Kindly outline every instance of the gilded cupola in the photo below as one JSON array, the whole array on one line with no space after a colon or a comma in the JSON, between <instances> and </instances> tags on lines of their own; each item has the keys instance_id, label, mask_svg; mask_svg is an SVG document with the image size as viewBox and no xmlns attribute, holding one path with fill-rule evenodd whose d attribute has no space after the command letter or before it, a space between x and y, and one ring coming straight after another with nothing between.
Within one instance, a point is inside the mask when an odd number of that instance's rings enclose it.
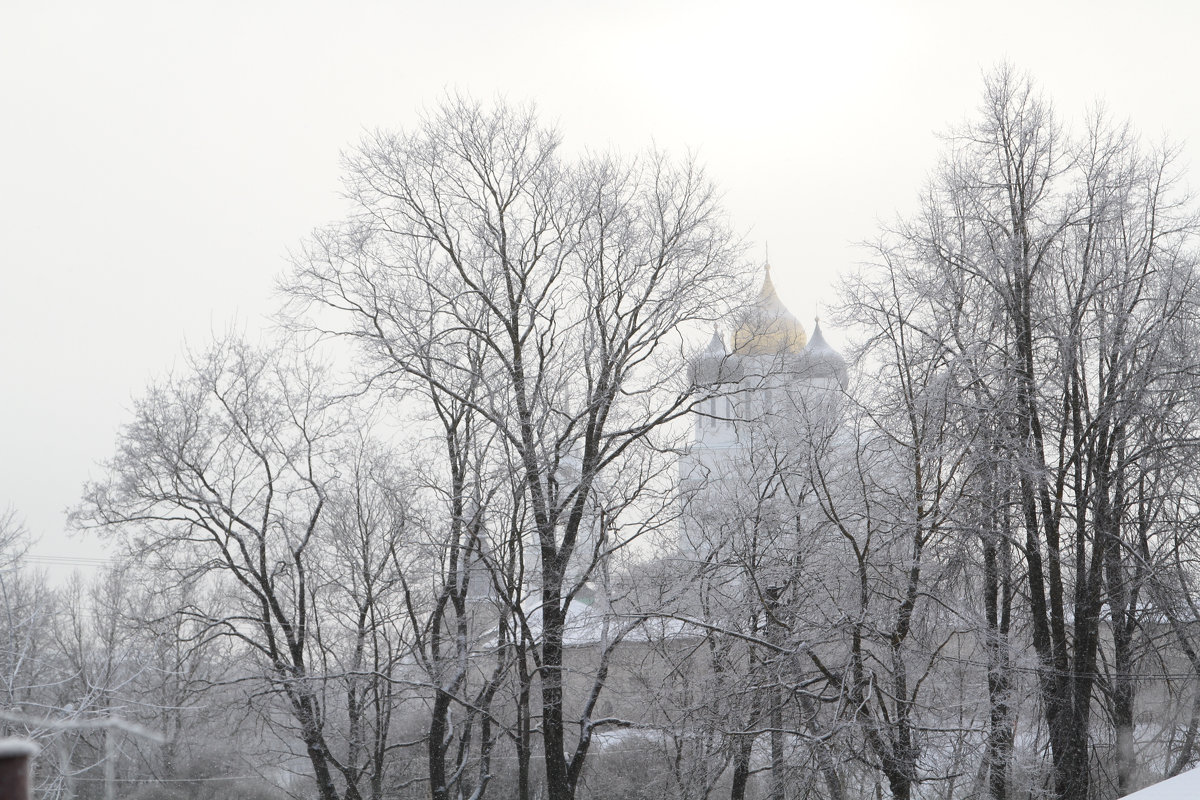
<instances>
[{"instance_id":1,"label":"gilded cupola","mask_svg":"<svg viewBox=\"0 0 1200 800\"><path fill-rule=\"evenodd\" d=\"M757 300L746 312L736 330L733 339L733 352L738 355L751 356L771 356L800 354L806 346L808 338L804 328L797 318L791 314L778 297L770 275L770 266L766 265L764 281Z\"/></svg>"}]
</instances>

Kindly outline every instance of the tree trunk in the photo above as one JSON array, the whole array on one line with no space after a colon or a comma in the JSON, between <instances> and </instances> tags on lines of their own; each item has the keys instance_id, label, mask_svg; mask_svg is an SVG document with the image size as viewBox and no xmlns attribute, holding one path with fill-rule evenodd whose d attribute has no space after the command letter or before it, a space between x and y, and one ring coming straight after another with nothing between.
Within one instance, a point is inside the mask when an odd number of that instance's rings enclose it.
<instances>
[{"instance_id":1,"label":"tree trunk","mask_svg":"<svg viewBox=\"0 0 1200 800\"><path fill-rule=\"evenodd\" d=\"M439 686L436 693L430 719L427 743L429 782L432 800L449 800L449 790L446 784L445 759L448 729L447 718L452 697Z\"/></svg>"},{"instance_id":2,"label":"tree trunk","mask_svg":"<svg viewBox=\"0 0 1200 800\"><path fill-rule=\"evenodd\" d=\"M750 772L750 765L753 743L755 738L754 734L741 734L738 739L737 748L735 752L734 768L731 787L730 800L745 800L746 789Z\"/></svg>"},{"instance_id":3,"label":"tree trunk","mask_svg":"<svg viewBox=\"0 0 1200 800\"><path fill-rule=\"evenodd\" d=\"M991 513L991 525L999 533L984 537L984 585L986 625L985 644L988 661L989 728L985 759L988 793L991 800L1007 800L1009 771L1014 748L1014 724L1011 705L1012 679L1009 631L1011 620L1012 591L1011 576L1012 565L1006 512L999 510ZM997 488L993 481L991 488L993 495Z\"/></svg>"},{"instance_id":4,"label":"tree trunk","mask_svg":"<svg viewBox=\"0 0 1200 800\"><path fill-rule=\"evenodd\" d=\"M543 589L543 604L542 608L543 628L541 679L542 687L542 723L544 759L549 800L573 800L573 788L570 784L565 754L563 692L563 657L562 642L564 622L557 585L552 585L547 581Z\"/></svg>"},{"instance_id":5,"label":"tree trunk","mask_svg":"<svg viewBox=\"0 0 1200 800\"><path fill-rule=\"evenodd\" d=\"M844 786L829 748L827 742L820 740L820 729L817 723L817 707L811 697L801 693L799 697L802 708L806 717L806 727L815 740L813 746L820 770L824 779L830 800L846 800Z\"/></svg>"},{"instance_id":6,"label":"tree trunk","mask_svg":"<svg viewBox=\"0 0 1200 800\"><path fill-rule=\"evenodd\" d=\"M771 757L771 785L770 800L784 800L785 794L785 775L782 704L783 700L779 687L773 687L771 693L771 728L770 735Z\"/></svg>"},{"instance_id":7,"label":"tree trunk","mask_svg":"<svg viewBox=\"0 0 1200 800\"><path fill-rule=\"evenodd\" d=\"M531 740L531 718L530 704L532 679L528 671L525 647L523 643L518 647L517 659L520 685L517 706L517 731L516 752L518 775L518 785L517 800L531 800L530 771L532 751Z\"/></svg>"}]
</instances>

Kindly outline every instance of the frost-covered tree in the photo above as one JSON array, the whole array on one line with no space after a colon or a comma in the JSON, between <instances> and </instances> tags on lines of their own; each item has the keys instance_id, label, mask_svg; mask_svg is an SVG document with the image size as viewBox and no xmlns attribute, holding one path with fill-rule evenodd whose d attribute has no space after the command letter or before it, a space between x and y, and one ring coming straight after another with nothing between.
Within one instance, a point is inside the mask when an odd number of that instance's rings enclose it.
<instances>
[{"instance_id":1,"label":"frost-covered tree","mask_svg":"<svg viewBox=\"0 0 1200 800\"><path fill-rule=\"evenodd\" d=\"M311 326L357 340L368 359L368 378L420 391L437 413L459 406L477 428L488 431L517 476L525 522L519 533L535 599L537 631L531 643L540 695L542 747L548 794L556 800L574 797L598 723L590 711L605 674L597 665L591 690L573 699L564 679L563 630L575 596L600 567L607 551L662 523L671 508L664 485L674 466L658 449L660 434L694 402L679 337L689 324L721 317L739 281L737 249L712 185L693 161L676 162L657 152L635 158L598 155L570 158L561 153L559 135L541 125L530 110L451 99L410 132L372 135L347 158L346 188L353 207L346 221L318 233L299 258L288 292L311 312ZM582 715L569 742L568 702Z\"/></svg>"},{"instance_id":2,"label":"frost-covered tree","mask_svg":"<svg viewBox=\"0 0 1200 800\"><path fill-rule=\"evenodd\" d=\"M365 437L351 406L335 393L327 372L299 353L258 349L229 338L191 361L184 372L155 384L135 406L133 421L123 428L105 478L89 486L74 518L78 524L108 532L136 559L181 585L204 579L222 591L193 593L180 610L198 640L225 639L242 655L244 672L230 677L258 687L250 695L266 727L290 745L290 734L301 743L321 799L383 798L396 745L392 720L403 689L397 675L409 645L404 574L396 569L395 553L408 541L410 490L401 483L404 473L383 460Z\"/></svg>"},{"instance_id":3,"label":"frost-covered tree","mask_svg":"<svg viewBox=\"0 0 1200 800\"><path fill-rule=\"evenodd\" d=\"M922 212L883 236L876 307L891 310L893 334L905 337L904 359L943 361L944 378L959 387L954 410L981 435L969 460L980 477L975 513L960 523L978 535L986 611L985 647L991 708L987 766L991 796L1006 797L1013 742L1011 637L1014 594L1022 596L1021 624L1036 655L1036 687L1047 738L1054 796L1082 800L1094 792L1093 750L1111 735L1116 787L1121 794L1134 788L1137 760L1133 726L1138 667L1134 639L1157 614L1148 587L1171 573L1155 567L1163 543L1178 536L1190 541L1189 512L1163 495L1189 473L1199 366L1193 347L1199 308L1193 213L1178 185L1172 150L1146 148L1127 126L1114 125L1102 111L1092 112L1083 131L1070 135L1029 79L1004 66L988 77L979 116L949 138L948 154L925 192ZM1101 700L1107 715L1094 713Z\"/></svg>"}]
</instances>

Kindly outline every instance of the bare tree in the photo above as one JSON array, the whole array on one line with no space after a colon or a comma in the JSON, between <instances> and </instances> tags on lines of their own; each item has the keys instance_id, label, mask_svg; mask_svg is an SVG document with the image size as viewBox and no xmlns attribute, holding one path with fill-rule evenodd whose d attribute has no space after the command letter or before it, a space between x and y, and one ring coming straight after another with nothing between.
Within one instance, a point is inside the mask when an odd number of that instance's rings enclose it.
<instances>
[{"instance_id":1,"label":"bare tree","mask_svg":"<svg viewBox=\"0 0 1200 800\"><path fill-rule=\"evenodd\" d=\"M0 650L0 689L5 706L19 705L23 701L26 691L36 684L33 674L39 669L39 647L43 642L36 632L52 612L53 606L48 601L48 589L32 576L22 571L22 557L29 545L28 534L23 523L15 509L9 508L0 513L0 600L3 604L0 633L3 637L3 644Z\"/></svg>"},{"instance_id":2,"label":"bare tree","mask_svg":"<svg viewBox=\"0 0 1200 800\"><path fill-rule=\"evenodd\" d=\"M203 626L203 635L234 641L249 663L258 663L267 698L280 698L311 766L319 795L326 800L383 796L399 665L406 652L401 583L388 567L393 549L408 535L403 493L390 483L382 494L376 487L380 470L355 433L349 406L329 390L325 371L299 355L259 350L229 339L190 363L184 374L154 385L135 407L134 420L122 430L107 479L88 487L84 502L73 516L77 524L114 532L133 555L186 582L205 576L220 580L227 596L194 595L184 613ZM264 704L264 719L278 720Z\"/></svg>"},{"instance_id":3,"label":"bare tree","mask_svg":"<svg viewBox=\"0 0 1200 800\"><path fill-rule=\"evenodd\" d=\"M1173 527L1154 498L1164 464L1180 465L1167 455L1190 440L1188 414L1178 415L1177 393L1194 393L1196 358L1176 345L1193 326L1197 299L1192 248L1193 216L1174 183L1171 151L1144 151L1128 128L1112 125L1097 111L1082 136L1070 138L1030 81L1004 66L988 77L980 116L950 139L950 154L929 188L922 213L892 233L881 250L894 293L917 312L895 321L908 338L906 353L936 352L964 388L959 402L977 430L987 431L970 460L985 474L972 527L982 532L991 722L988 767L992 796L1006 796L1006 763L1012 748L1010 648L1013 577L1020 577L1032 645L1037 655L1037 684L1049 742L1055 796L1082 800L1093 790L1090 763L1096 692L1105 690L1115 731L1118 792L1133 789L1133 641L1148 572L1150 541ZM1109 635L1112 649L1111 685L1097 683Z\"/></svg>"},{"instance_id":4,"label":"bare tree","mask_svg":"<svg viewBox=\"0 0 1200 800\"><path fill-rule=\"evenodd\" d=\"M643 460L658 433L689 409L694 395L684 379L680 332L691 322L719 318L737 281L736 244L725 223L712 186L693 162L675 163L658 153L632 160L593 155L571 163L558 155L559 135L538 125L532 111L500 107L493 111L459 98L448 101L412 133L371 135L347 161L347 189L353 208L347 221L318 234L299 259L289 293L314 311L313 326L357 339L372 360L372 376L435 388L469 409L475 425L488 427L513 458L530 524L521 534L535 565L538 620L535 655L541 698L541 731L549 796L557 800L574 797L597 722L582 718L573 748L567 742L562 634L574 596L612 546L613 514L603 527L593 509L607 505L624 513L666 469ZM596 492L621 463L643 463L642 479L625 480L620 489L633 493L606 504Z\"/></svg>"}]
</instances>

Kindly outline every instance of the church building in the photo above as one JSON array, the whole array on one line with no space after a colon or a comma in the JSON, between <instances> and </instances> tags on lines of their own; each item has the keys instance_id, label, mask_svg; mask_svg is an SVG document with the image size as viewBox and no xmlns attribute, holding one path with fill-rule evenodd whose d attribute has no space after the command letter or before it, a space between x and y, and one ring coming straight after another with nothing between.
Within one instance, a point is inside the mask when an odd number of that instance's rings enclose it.
<instances>
[{"instance_id":1,"label":"church building","mask_svg":"<svg viewBox=\"0 0 1200 800\"><path fill-rule=\"evenodd\" d=\"M728 342L720 331L714 331L710 342L691 367L691 382L706 389L706 396L697 404L691 440L679 464L680 493L685 503L699 494L713 497L731 479L744 477L757 442L789 440L800 446L814 425L828 423L848 378L845 359L826 341L817 319L811 337L778 296L767 265L758 297L741 317ZM690 525L682 526L680 548L684 554L701 554L705 548L695 537Z\"/></svg>"}]
</instances>

